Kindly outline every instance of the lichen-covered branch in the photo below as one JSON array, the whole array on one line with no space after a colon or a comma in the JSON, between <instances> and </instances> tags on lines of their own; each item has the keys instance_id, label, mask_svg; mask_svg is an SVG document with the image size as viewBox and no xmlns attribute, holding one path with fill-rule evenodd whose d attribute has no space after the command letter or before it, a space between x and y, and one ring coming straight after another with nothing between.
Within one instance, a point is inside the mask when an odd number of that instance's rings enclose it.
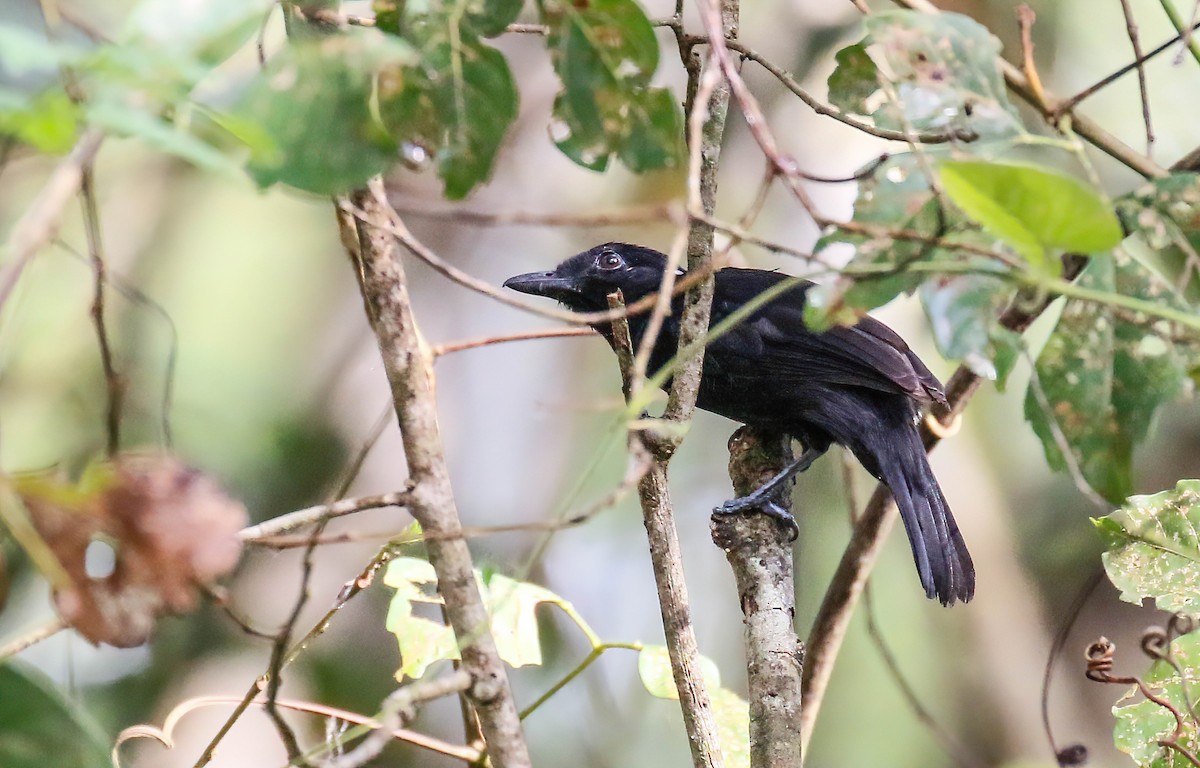
<instances>
[{"instance_id":1,"label":"lichen-covered branch","mask_svg":"<svg viewBox=\"0 0 1200 768\"><path fill-rule=\"evenodd\" d=\"M714 542L724 550L733 572L744 617L750 723L750 755L752 768L794 768L801 764L801 671L803 652L794 628L795 598L792 546L787 530L767 515L713 515L712 534ZM781 433L767 433L743 426L730 438L730 476L738 496L749 494L779 472L791 459L790 439Z\"/></svg>"}]
</instances>

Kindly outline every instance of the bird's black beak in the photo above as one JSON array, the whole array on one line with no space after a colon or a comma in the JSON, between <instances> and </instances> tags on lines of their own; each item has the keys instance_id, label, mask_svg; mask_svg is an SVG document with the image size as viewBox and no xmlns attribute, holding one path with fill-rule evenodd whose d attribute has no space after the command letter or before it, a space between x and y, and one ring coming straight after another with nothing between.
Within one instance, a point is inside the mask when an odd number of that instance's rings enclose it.
<instances>
[{"instance_id":1,"label":"bird's black beak","mask_svg":"<svg viewBox=\"0 0 1200 768\"><path fill-rule=\"evenodd\" d=\"M505 281L503 286L522 293L546 297L562 301L579 295L573 279L556 276L556 272L535 272L515 276Z\"/></svg>"}]
</instances>

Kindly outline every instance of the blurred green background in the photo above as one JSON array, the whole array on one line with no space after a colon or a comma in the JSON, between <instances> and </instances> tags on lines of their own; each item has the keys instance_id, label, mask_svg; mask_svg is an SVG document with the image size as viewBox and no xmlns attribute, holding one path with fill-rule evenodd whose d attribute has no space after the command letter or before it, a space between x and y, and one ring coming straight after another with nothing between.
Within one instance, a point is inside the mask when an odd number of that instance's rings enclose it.
<instances>
[{"instance_id":1,"label":"blurred green background","mask_svg":"<svg viewBox=\"0 0 1200 768\"><path fill-rule=\"evenodd\" d=\"M112 294L110 312L118 368L129 384L124 436L127 446L162 444L163 389L173 359L173 446L187 461L217 476L260 520L323 501L388 402L386 385L329 202L203 173L130 141L110 140L95 169L105 245L113 275L154 302ZM1038 709L1048 648L1078 591L1099 567L1099 543L1087 518L1096 512L1064 476L1052 476L1021 413L1022 365L1004 395L987 386L968 411L962 431L939 448L932 461L976 559L980 585L974 602L947 611L923 598L903 538L894 535L872 581L879 626L928 709L981 765L1052 765ZM460 511L467 526L541 521L599 496L620 480L626 463L612 417L620 390L611 354L599 339L575 338L504 345L450 355L437 362L441 421ZM103 449L104 386L89 311L92 278L78 211L71 208L59 240L35 259L0 316L0 467L7 473L53 466L78 467ZM266 667L269 645L247 636L211 605L189 616L164 620L149 647L121 651L61 634L19 656L78 700L109 737L131 724L160 721L175 705L194 695L239 696ZM586 524L554 535L543 555L531 561L539 533L503 534L471 541L478 563L542 584L573 602L604 640L661 642L662 633L636 500L629 499ZM498 41L519 80L522 110L489 183L462 205L474 211L586 212L675 199L683 192L679 174L582 171L554 148L545 128L557 85L540 39L513 34ZM687 765L689 757L676 705L647 696L637 678L635 654L613 650L526 722L538 765L619 766ZM861 614L851 626L808 761L819 768L957 766L905 703L872 645ZM724 469L730 422L702 413L674 464L672 480L701 650L718 661L728 687L743 688L741 616L724 556L708 540L708 509L731 495ZM286 677L283 693L371 714L394 685L396 642L382 627L388 592L378 583L354 600ZM666 248L673 231L667 225L594 229L477 225L414 213L406 219L416 234L455 265L496 285L512 274L544 268L599 241L626 240ZM1152 614L1120 603L1106 581L1088 601L1052 675L1051 720L1060 745L1081 740L1099 767L1129 763L1111 747L1111 705L1120 692L1083 680L1081 650L1100 633L1131 649ZM821 94L837 49L859 36L853 5L815 0L760 0L743 4L741 38ZM1131 59L1119 3L1088 0L1039 1L1036 48L1046 85L1057 94L1071 94ZM805 474L797 489L798 625L803 636L850 531L838 453ZM785 148L812 174L846 175L891 146L814 115L762 71L745 70ZM422 330L431 343L546 327L548 323L466 291L412 262L412 292ZM385 539L411 522L403 513L384 509L337 522L330 530L363 533L363 541L322 547L300 628L310 626ZM298 593L300 553L250 550L229 585L234 609L255 626L274 631ZM1195 145L1196 70L1165 55L1148 66L1160 163L1168 163ZM1138 456L1138 489L1150 492L1200 474L1200 417L1193 406L1174 406ZM530 702L588 651L577 630L552 609L543 609L545 666L512 672L519 702ZM738 117L731 115L721 173L719 212L733 219L753 199L763 160ZM0 641L51 617L46 586L7 541L9 596L0 618ZM55 161L10 146L0 173L0 232L7 232L43 184ZM189 766L230 709L216 705L185 718L172 752L145 741L125 749L126 765ZM284 753L265 715L251 711L235 727L211 764L222 767L284 764ZM1134 77L1128 77L1085 104L1086 111L1135 148L1145 143ZM399 435L391 424L349 494L398 490L405 479ZM817 234L784 194L771 195L756 230L763 237L806 249ZM916 302L900 300L880 312L943 378L954 369L934 352ZM402 208L449 210L431 173L400 171L388 181L393 200ZM1014 2L945 2L991 26L1015 59ZM63 4L96 29L117 29L132 3L93 0ZM424 709L414 727L461 741L458 705L444 700ZM1172 34L1156 1L1133 1L1147 48ZM811 195L827 213L848 215L853 185L811 185ZM454 765L451 760L397 745L378 765ZM0 24L40 25L37 2L4 0ZM746 247L736 253L745 263L799 273L804 265ZM660 82L683 85L672 42L664 29ZM1125 191L1137 179L1097 156L1112 190ZM321 738L319 720L291 717L308 741ZM671 2L645 2L650 17L670 15ZM0 720L0 738L13 738L21 723ZM855 468L859 498L872 487Z\"/></svg>"}]
</instances>

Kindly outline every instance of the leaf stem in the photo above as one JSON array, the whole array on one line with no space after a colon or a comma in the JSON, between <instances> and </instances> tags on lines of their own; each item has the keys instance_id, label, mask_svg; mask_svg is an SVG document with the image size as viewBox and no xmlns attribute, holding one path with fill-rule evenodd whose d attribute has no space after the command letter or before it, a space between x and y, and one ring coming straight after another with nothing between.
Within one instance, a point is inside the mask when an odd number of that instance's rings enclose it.
<instances>
[{"instance_id":1,"label":"leaf stem","mask_svg":"<svg viewBox=\"0 0 1200 768\"><path fill-rule=\"evenodd\" d=\"M582 673L606 651L612 649L626 649L640 652L643 647L641 643L631 643L613 642L594 645L591 651L579 664L553 685L536 700L519 713L519 717L522 721L535 711L543 704Z\"/></svg>"}]
</instances>

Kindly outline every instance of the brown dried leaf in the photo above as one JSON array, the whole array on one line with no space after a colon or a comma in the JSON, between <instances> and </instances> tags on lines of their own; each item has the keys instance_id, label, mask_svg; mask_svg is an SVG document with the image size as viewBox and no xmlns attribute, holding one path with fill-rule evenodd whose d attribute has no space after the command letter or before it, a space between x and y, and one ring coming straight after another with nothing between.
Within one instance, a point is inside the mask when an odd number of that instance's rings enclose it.
<instances>
[{"instance_id":1,"label":"brown dried leaf","mask_svg":"<svg viewBox=\"0 0 1200 768\"><path fill-rule=\"evenodd\" d=\"M146 642L160 613L183 613L195 607L198 584L209 583L233 568L241 551L237 533L247 522L245 506L225 495L212 479L168 456L126 454L112 463L92 467L78 487L66 486L44 476L21 478L15 484L29 511L32 522L69 575L72 586L55 591L54 598L60 617L92 642L131 648ZM110 544L116 552L115 569L101 579L88 575L84 558L89 544L98 539Z\"/></svg>"}]
</instances>

